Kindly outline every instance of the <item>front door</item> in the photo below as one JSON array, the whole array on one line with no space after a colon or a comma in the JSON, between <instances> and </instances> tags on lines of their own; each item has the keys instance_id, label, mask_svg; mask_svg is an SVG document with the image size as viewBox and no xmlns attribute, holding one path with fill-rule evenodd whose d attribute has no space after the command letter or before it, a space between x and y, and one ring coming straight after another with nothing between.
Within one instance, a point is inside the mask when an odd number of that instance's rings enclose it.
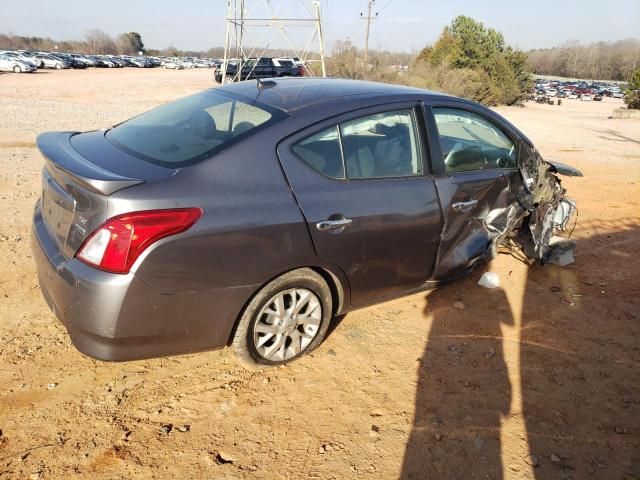
<instances>
[{"instance_id":1,"label":"front door","mask_svg":"<svg viewBox=\"0 0 640 480\"><path fill-rule=\"evenodd\" d=\"M441 151L434 156L439 157L441 171L436 181L445 218L445 222L435 278L440 280L450 278L463 272L475 263L491 246L493 240L501 235L501 229L513 214L517 200L517 194L522 188L522 178L518 168L518 140L514 139L495 120L483 115L481 111L472 111L469 106L461 107L454 104L433 106L429 120Z\"/></svg>"},{"instance_id":2,"label":"front door","mask_svg":"<svg viewBox=\"0 0 640 480\"><path fill-rule=\"evenodd\" d=\"M425 173L426 151L420 111L417 104L404 104L391 107L372 108L345 116L342 120L321 124L280 144L278 154L289 182L306 220L318 257L343 270L350 281L352 305L372 303L384 297L418 288L431 278L442 226L441 214L434 179Z\"/></svg>"}]
</instances>

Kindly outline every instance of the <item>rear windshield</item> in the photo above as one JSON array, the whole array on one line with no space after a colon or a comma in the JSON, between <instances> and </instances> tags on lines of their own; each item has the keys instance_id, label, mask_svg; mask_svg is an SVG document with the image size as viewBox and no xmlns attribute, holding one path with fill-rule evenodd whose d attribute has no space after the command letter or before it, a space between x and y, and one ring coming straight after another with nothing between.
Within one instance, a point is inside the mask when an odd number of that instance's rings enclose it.
<instances>
[{"instance_id":1,"label":"rear windshield","mask_svg":"<svg viewBox=\"0 0 640 480\"><path fill-rule=\"evenodd\" d=\"M210 157L225 148L282 119L286 114L279 110L254 102L212 90L207 90L159 107L118 125L107 132L106 138L117 147L139 158L158 165L174 168L190 165Z\"/></svg>"}]
</instances>

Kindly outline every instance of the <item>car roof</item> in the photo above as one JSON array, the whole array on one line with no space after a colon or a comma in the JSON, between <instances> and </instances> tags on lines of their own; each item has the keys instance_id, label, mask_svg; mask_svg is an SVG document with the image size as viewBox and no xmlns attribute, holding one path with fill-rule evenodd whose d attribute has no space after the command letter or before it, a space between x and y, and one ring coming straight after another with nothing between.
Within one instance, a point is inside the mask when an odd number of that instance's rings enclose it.
<instances>
[{"instance_id":1,"label":"car roof","mask_svg":"<svg viewBox=\"0 0 640 480\"><path fill-rule=\"evenodd\" d=\"M262 79L260 87L258 81L250 80L229 84L219 88L226 92L243 96L288 112L300 110L310 106L340 98L357 96L361 100L364 96L376 97L385 96L418 95L422 96L429 95L442 97L446 95L440 93L411 87L373 82L356 80L310 77L287 77L289 78Z\"/></svg>"}]
</instances>

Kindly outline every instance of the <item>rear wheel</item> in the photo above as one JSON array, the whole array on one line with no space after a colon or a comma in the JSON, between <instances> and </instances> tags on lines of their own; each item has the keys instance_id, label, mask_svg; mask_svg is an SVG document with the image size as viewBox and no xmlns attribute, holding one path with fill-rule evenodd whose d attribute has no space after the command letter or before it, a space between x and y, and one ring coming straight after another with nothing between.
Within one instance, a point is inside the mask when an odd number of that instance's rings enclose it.
<instances>
[{"instance_id":1,"label":"rear wheel","mask_svg":"<svg viewBox=\"0 0 640 480\"><path fill-rule=\"evenodd\" d=\"M233 76L229 75L225 75L227 76L223 77L222 82L223 85L233 83Z\"/></svg>"},{"instance_id":2,"label":"rear wheel","mask_svg":"<svg viewBox=\"0 0 640 480\"><path fill-rule=\"evenodd\" d=\"M325 337L332 315L332 299L330 290L323 278L311 269L304 268L286 273L269 283L256 294L244 311L239 322L233 342L233 348L240 363L251 368L280 365L293 360L311 351L319 345Z\"/></svg>"}]
</instances>

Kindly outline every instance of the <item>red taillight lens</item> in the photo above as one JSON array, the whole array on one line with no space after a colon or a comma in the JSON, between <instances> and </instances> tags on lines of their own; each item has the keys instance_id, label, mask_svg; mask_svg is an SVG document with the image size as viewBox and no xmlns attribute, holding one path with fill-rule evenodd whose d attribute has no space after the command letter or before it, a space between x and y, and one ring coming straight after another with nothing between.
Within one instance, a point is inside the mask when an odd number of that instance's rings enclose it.
<instances>
[{"instance_id":1,"label":"red taillight lens","mask_svg":"<svg viewBox=\"0 0 640 480\"><path fill-rule=\"evenodd\" d=\"M78 251L75 257L91 266L114 273L128 273L132 265L142 252L149 246L160 239L186 231L200 218L203 212L198 208L188 208L186 209L176 209L143 211L127 213L111 218L88 237Z\"/></svg>"}]
</instances>

